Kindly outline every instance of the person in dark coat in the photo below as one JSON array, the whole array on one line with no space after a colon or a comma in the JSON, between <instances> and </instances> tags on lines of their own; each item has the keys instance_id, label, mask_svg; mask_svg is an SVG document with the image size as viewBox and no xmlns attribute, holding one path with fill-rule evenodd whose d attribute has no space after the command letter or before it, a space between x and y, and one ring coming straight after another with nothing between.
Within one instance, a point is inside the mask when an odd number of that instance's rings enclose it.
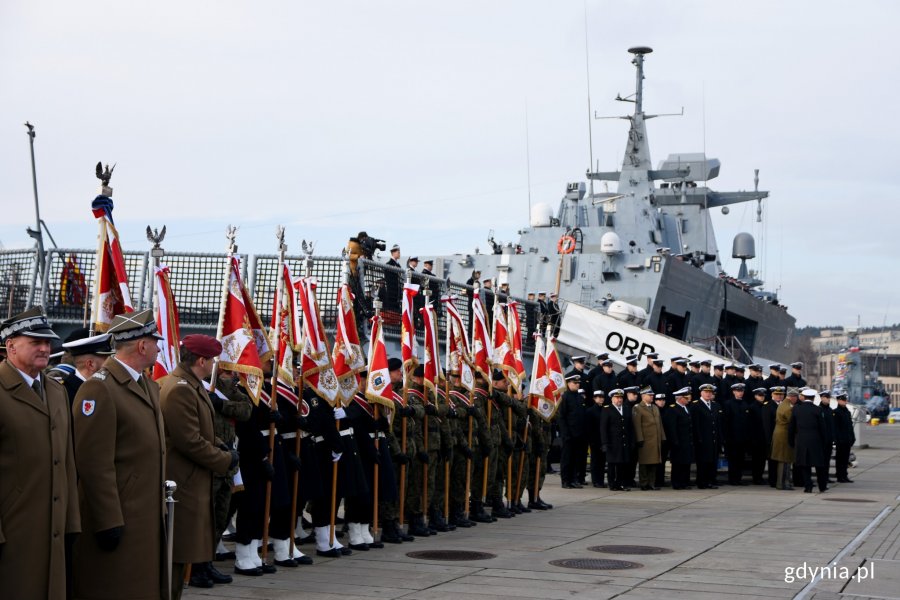
<instances>
[{"instance_id":1,"label":"person in dark coat","mask_svg":"<svg viewBox=\"0 0 900 600\"><path fill-rule=\"evenodd\" d=\"M620 389L611 390L611 403L603 407L601 417L601 441L608 465L608 482L610 490L629 491L623 471L623 467L634 460L634 433L630 413L625 411L623 404L624 392Z\"/></svg>"},{"instance_id":2,"label":"person in dark coat","mask_svg":"<svg viewBox=\"0 0 900 600\"><path fill-rule=\"evenodd\" d=\"M626 368L618 374L616 378L616 387L624 389L628 387L640 387L639 377L637 368L638 360L637 355L631 355L626 358Z\"/></svg>"},{"instance_id":3,"label":"person in dark coat","mask_svg":"<svg viewBox=\"0 0 900 600\"><path fill-rule=\"evenodd\" d=\"M849 457L850 451L856 440L851 413L847 407L847 401L848 397L846 393L840 393L836 395L837 406L834 411L835 451L835 469L837 482L853 483L848 476Z\"/></svg>"},{"instance_id":4,"label":"person in dark coat","mask_svg":"<svg viewBox=\"0 0 900 600\"><path fill-rule=\"evenodd\" d=\"M603 447L601 432L601 419L606 396L602 390L596 390L593 394L594 403L586 412L587 436L590 445L591 465L591 479L593 487L598 488L604 487L606 463L606 457Z\"/></svg>"},{"instance_id":5,"label":"person in dark coat","mask_svg":"<svg viewBox=\"0 0 900 600\"><path fill-rule=\"evenodd\" d=\"M589 381L585 389L590 389L591 391L600 390L604 392L605 398L610 399L609 395L610 391L619 387L616 382L616 376L613 369L613 362L607 358L598 358L598 365L593 369L589 375Z\"/></svg>"},{"instance_id":6,"label":"person in dark coat","mask_svg":"<svg viewBox=\"0 0 900 600\"><path fill-rule=\"evenodd\" d=\"M820 470L824 468L824 457L823 446L825 435L825 423L821 411L812 401L816 394L814 390L808 389L801 391L803 401L794 406L788 430L788 439L795 452L795 463L803 483L805 493L811 493L813 488L812 475L812 467L816 467L817 479L819 478ZM820 484L818 489L823 493L828 487Z\"/></svg>"},{"instance_id":7,"label":"person in dark coat","mask_svg":"<svg viewBox=\"0 0 900 600\"><path fill-rule=\"evenodd\" d=\"M88 328L79 328L67 337L62 346L73 358L74 372L59 380L64 386L68 394L70 406L82 384L101 368L105 360L114 353L111 347L111 342L109 334L101 334L88 337Z\"/></svg>"},{"instance_id":8,"label":"person in dark coat","mask_svg":"<svg viewBox=\"0 0 900 600\"><path fill-rule=\"evenodd\" d=\"M765 387L757 387L752 391L753 397L748 404L749 412L748 430L749 434L749 450L751 457L751 465L752 481L754 485L762 485L766 482L763 478L768 450L763 411L766 403L765 397L767 391Z\"/></svg>"},{"instance_id":9,"label":"person in dark coat","mask_svg":"<svg viewBox=\"0 0 900 600\"><path fill-rule=\"evenodd\" d=\"M752 364L748 366L749 375L744 382L748 390L753 390L764 385L764 381L762 375L762 366L758 364Z\"/></svg>"},{"instance_id":10,"label":"person in dark coat","mask_svg":"<svg viewBox=\"0 0 900 600\"><path fill-rule=\"evenodd\" d=\"M776 423L776 414L779 406L785 397L785 388L781 386L775 386L767 390L771 398L765 401L761 409L762 425L765 438L765 444L767 460L767 480L770 487L776 488L777 484L777 461L772 458L773 437Z\"/></svg>"},{"instance_id":11,"label":"person in dark coat","mask_svg":"<svg viewBox=\"0 0 900 600\"><path fill-rule=\"evenodd\" d=\"M655 394L667 394L668 390L667 385L667 377L665 373L663 373L662 368L664 361L655 357L651 363L651 371L646 376L643 384L648 385L652 388Z\"/></svg>"},{"instance_id":12,"label":"person in dark coat","mask_svg":"<svg viewBox=\"0 0 900 600\"><path fill-rule=\"evenodd\" d=\"M669 442L667 438L663 440L661 448L661 459L660 464L655 473L655 487L660 488L665 487L665 462L670 459L669 454ZM665 433L665 424L669 408L666 395L663 393L654 395L654 402L660 413L663 426L663 430Z\"/></svg>"},{"instance_id":13,"label":"person in dark coat","mask_svg":"<svg viewBox=\"0 0 900 600\"><path fill-rule=\"evenodd\" d=\"M808 384L802 375L802 370L805 365L801 362L795 362L790 364L791 370L791 374L785 378L782 384L787 387L792 387L803 388Z\"/></svg>"},{"instance_id":14,"label":"person in dark coat","mask_svg":"<svg viewBox=\"0 0 900 600\"><path fill-rule=\"evenodd\" d=\"M824 467L821 472L817 472L817 482L820 488L835 481L830 480L829 473L832 454L834 445L835 431L835 422L834 411L831 407L831 392L827 390L819 392L820 402L819 408L822 413L825 424L825 433L823 441Z\"/></svg>"},{"instance_id":15,"label":"person in dark coat","mask_svg":"<svg viewBox=\"0 0 900 600\"><path fill-rule=\"evenodd\" d=\"M695 447L695 454L697 469L697 488L702 489L717 489L716 474L718 458L723 445L722 432L722 410L718 402L714 400L716 391L715 386L708 384L703 384L700 389L701 399L693 401L691 409ZM689 388L676 391L676 395L689 393Z\"/></svg>"},{"instance_id":16,"label":"person in dark coat","mask_svg":"<svg viewBox=\"0 0 900 600\"><path fill-rule=\"evenodd\" d=\"M691 489L690 482L690 466L695 461L694 448L693 421L689 407L691 396L686 390L682 390L676 397L676 402L668 406L663 414L663 418L672 469L671 474L672 488L676 490Z\"/></svg>"},{"instance_id":17,"label":"person in dark coat","mask_svg":"<svg viewBox=\"0 0 900 600\"><path fill-rule=\"evenodd\" d=\"M562 445L562 452L560 464L562 488L581 488L577 473L578 457L585 452L588 443L585 429L586 419L586 409L582 394L579 390L580 380L580 375L573 373L566 378L567 391L562 395L557 413Z\"/></svg>"},{"instance_id":18,"label":"person in dark coat","mask_svg":"<svg viewBox=\"0 0 900 600\"><path fill-rule=\"evenodd\" d=\"M666 372L666 391L669 401L674 401L674 393L686 387L690 387L690 382L689 377L686 371L688 360L677 356L672 362L672 368Z\"/></svg>"},{"instance_id":19,"label":"person in dark coat","mask_svg":"<svg viewBox=\"0 0 900 600\"><path fill-rule=\"evenodd\" d=\"M736 486L745 485L742 481L745 454L750 443L750 409L749 402L744 401L745 383L734 383L731 390L732 398L724 407L724 438L728 463L728 484Z\"/></svg>"},{"instance_id":20,"label":"person in dark coat","mask_svg":"<svg viewBox=\"0 0 900 600\"><path fill-rule=\"evenodd\" d=\"M653 364L656 359L658 359L658 353L654 352L645 355L645 357L647 362L644 368L640 369L638 372L638 386L644 386L649 385L647 380L649 375L654 371ZM654 393L664 393L664 391L658 391L654 389Z\"/></svg>"}]
</instances>

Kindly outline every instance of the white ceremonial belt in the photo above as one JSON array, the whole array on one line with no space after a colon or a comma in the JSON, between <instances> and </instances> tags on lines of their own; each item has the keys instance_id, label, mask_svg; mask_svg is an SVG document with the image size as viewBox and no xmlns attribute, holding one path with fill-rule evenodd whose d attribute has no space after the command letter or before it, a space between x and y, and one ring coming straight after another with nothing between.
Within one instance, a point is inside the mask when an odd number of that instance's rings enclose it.
<instances>
[{"instance_id":1,"label":"white ceremonial belt","mask_svg":"<svg viewBox=\"0 0 900 600\"><path fill-rule=\"evenodd\" d=\"M342 436L346 436L351 435L355 432L354 431L352 427L342 430L340 430L339 433Z\"/></svg>"},{"instance_id":2,"label":"white ceremonial belt","mask_svg":"<svg viewBox=\"0 0 900 600\"><path fill-rule=\"evenodd\" d=\"M368 434L371 439L375 439L377 438L382 439L386 437L384 433L379 431L376 435L375 431Z\"/></svg>"},{"instance_id":3,"label":"white ceremonial belt","mask_svg":"<svg viewBox=\"0 0 900 600\"><path fill-rule=\"evenodd\" d=\"M314 443L320 443L324 441L324 436L317 436L313 438Z\"/></svg>"},{"instance_id":4,"label":"white ceremonial belt","mask_svg":"<svg viewBox=\"0 0 900 600\"><path fill-rule=\"evenodd\" d=\"M282 438L285 439L295 439L296 437L296 432L290 432L282 434Z\"/></svg>"}]
</instances>

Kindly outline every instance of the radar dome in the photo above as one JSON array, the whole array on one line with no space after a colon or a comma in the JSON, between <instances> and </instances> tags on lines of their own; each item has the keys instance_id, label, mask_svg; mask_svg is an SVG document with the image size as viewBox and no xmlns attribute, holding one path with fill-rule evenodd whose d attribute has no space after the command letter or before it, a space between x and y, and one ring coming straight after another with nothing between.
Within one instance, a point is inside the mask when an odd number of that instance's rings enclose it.
<instances>
[{"instance_id":1,"label":"radar dome","mask_svg":"<svg viewBox=\"0 0 900 600\"><path fill-rule=\"evenodd\" d=\"M533 227L547 227L551 225L553 216L553 208L548 204L544 203L540 203L533 206L531 210L530 221L530 225Z\"/></svg>"},{"instance_id":2,"label":"radar dome","mask_svg":"<svg viewBox=\"0 0 900 600\"><path fill-rule=\"evenodd\" d=\"M733 241L733 258L746 259L751 259L755 257L755 241L753 237L750 233L742 232L736 235Z\"/></svg>"},{"instance_id":3,"label":"radar dome","mask_svg":"<svg viewBox=\"0 0 900 600\"><path fill-rule=\"evenodd\" d=\"M621 253L623 251L621 239L615 232L610 231L603 234L601 238L601 252L609 255Z\"/></svg>"}]
</instances>

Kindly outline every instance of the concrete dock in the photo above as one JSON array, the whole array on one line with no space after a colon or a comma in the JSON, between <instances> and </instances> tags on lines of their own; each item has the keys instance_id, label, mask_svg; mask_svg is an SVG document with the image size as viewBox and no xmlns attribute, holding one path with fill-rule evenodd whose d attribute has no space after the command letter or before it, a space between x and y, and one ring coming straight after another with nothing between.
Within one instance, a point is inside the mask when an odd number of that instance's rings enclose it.
<instances>
[{"instance_id":1,"label":"concrete dock","mask_svg":"<svg viewBox=\"0 0 900 600\"><path fill-rule=\"evenodd\" d=\"M206 598L345 600L353 598L423 600L485 600L491 598L542 599L710 599L719 598L900 599L900 424L863 428L864 440L870 447L856 451L857 466L849 471L853 484L834 484L824 493L803 494L802 489L781 492L765 486L723 487L717 490L674 490L617 492L589 487L579 490L561 490L558 475L548 475L542 497L555 508L405 543L337 559L318 559L312 545L300 545L301 550L314 557L315 565L279 569L276 574L254 577L234 576L234 583L207 589L187 589L184 598ZM464 561L423 560L408 557L406 553L430 550L466 550L493 554L493 559ZM656 549L655 554L621 554L588 549L610 545L647 546ZM552 560L626 561L633 564L583 564L607 568L589 569L554 566ZM230 574L232 562L217 562L218 569Z\"/></svg>"}]
</instances>

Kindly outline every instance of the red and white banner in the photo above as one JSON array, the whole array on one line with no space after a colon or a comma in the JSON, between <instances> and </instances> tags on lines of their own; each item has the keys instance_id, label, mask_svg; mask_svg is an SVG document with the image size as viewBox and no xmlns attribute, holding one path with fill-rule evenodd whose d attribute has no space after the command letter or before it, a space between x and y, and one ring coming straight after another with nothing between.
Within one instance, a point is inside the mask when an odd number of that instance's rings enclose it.
<instances>
[{"instance_id":1,"label":"red and white banner","mask_svg":"<svg viewBox=\"0 0 900 600\"><path fill-rule=\"evenodd\" d=\"M557 399L553 391L555 386L549 381L545 353L545 346L542 338L539 334L535 334L535 346L533 367L529 393L529 404L545 421L550 421L557 410Z\"/></svg>"},{"instance_id":2,"label":"red and white banner","mask_svg":"<svg viewBox=\"0 0 900 600\"><path fill-rule=\"evenodd\" d=\"M345 283L338 289L337 304L338 311L334 344L332 355L335 376L338 380L340 388L341 401L344 406L348 406L360 387L358 373L365 368L365 360L362 352L353 309L353 297L349 289L349 285Z\"/></svg>"},{"instance_id":3,"label":"red and white banner","mask_svg":"<svg viewBox=\"0 0 900 600\"><path fill-rule=\"evenodd\" d=\"M439 355L439 343L437 331L437 320L432 303L430 301L419 311L422 314L425 337L424 342L424 358L423 360L424 372L423 382L425 387L435 392L440 385L440 381L443 376Z\"/></svg>"},{"instance_id":4,"label":"red and white banner","mask_svg":"<svg viewBox=\"0 0 900 600\"><path fill-rule=\"evenodd\" d=\"M105 196L97 196L92 204L92 211L97 220L99 227L98 246L96 260L94 294L94 313L92 317L95 332L105 332L109 328L114 317L119 314L133 312L134 310L129 288L124 258L116 229L112 220L113 200Z\"/></svg>"},{"instance_id":5,"label":"red and white banner","mask_svg":"<svg viewBox=\"0 0 900 600\"><path fill-rule=\"evenodd\" d=\"M547 371L547 375L549 382L548 387L549 391L556 399L566 389L565 385L564 374L556 346L556 338L548 335L548 339L545 354L545 360Z\"/></svg>"},{"instance_id":6,"label":"red and white banner","mask_svg":"<svg viewBox=\"0 0 900 600\"><path fill-rule=\"evenodd\" d=\"M449 373L459 373L461 385L467 390L472 391L474 387L474 374L469 353L469 346L465 328L460 314L454 304L455 296L444 295L441 300L447 311L446 368Z\"/></svg>"},{"instance_id":7,"label":"red and white banner","mask_svg":"<svg viewBox=\"0 0 900 600\"><path fill-rule=\"evenodd\" d=\"M403 375L404 387L409 384L409 375L418 364L418 346L416 338L415 323L413 310L414 304L414 298L418 293L420 288L419 284L405 283L403 289L401 331L401 356L403 363Z\"/></svg>"},{"instance_id":8,"label":"red and white banner","mask_svg":"<svg viewBox=\"0 0 900 600\"><path fill-rule=\"evenodd\" d=\"M511 386L518 391L521 384L516 368L510 343L507 319L503 306L499 301L495 300L493 311L493 333L492 338L493 342L492 361L495 368L500 369Z\"/></svg>"},{"instance_id":9,"label":"red and white banner","mask_svg":"<svg viewBox=\"0 0 900 600\"><path fill-rule=\"evenodd\" d=\"M316 296L317 282L315 278L302 278L294 284L303 315L303 333L301 347L302 364L301 369L303 382L319 396L333 406L337 403L340 390L334 371Z\"/></svg>"},{"instance_id":10,"label":"red and white banner","mask_svg":"<svg viewBox=\"0 0 900 600\"><path fill-rule=\"evenodd\" d=\"M473 324L471 358L474 369L481 374L490 389L491 385L491 364L490 360L493 347L484 308L480 298L477 294L473 296L472 313Z\"/></svg>"},{"instance_id":11,"label":"red and white banner","mask_svg":"<svg viewBox=\"0 0 900 600\"><path fill-rule=\"evenodd\" d=\"M526 374L525 367L522 356L522 333L518 308L518 303L511 299L507 305L508 329L509 337L508 337L513 363L513 367L517 376L517 380L514 386L517 392L521 392L521 386Z\"/></svg>"},{"instance_id":12,"label":"red and white banner","mask_svg":"<svg viewBox=\"0 0 900 600\"><path fill-rule=\"evenodd\" d=\"M294 283L288 263L283 263L282 276L283 288L280 305L277 290L273 308L271 326L271 331L273 338L270 342L276 352L275 359L278 368L277 375L279 380L291 387L295 385L293 374L293 368L295 352L299 349L301 343L299 316L297 309ZM278 340L274 339L277 324ZM275 319L280 319L280 324Z\"/></svg>"},{"instance_id":13,"label":"red and white banner","mask_svg":"<svg viewBox=\"0 0 900 600\"><path fill-rule=\"evenodd\" d=\"M159 352L153 368L153 379L157 380L171 372L177 365L180 359L180 326L177 308L171 288L169 276L171 271L168 266L162 265L153 268L156 280L154 304L154 315L158 333L163 339L158 341Z\"/></svg>"},{"instance_id":14,"label":"red and white banner","mask_svg":"<svg viewBox=\"0 0 900 600\"><path fill-rule=\"evenodd\" d=\"M239 373L242 382L254 403L258 404L263 385L264 375L262 365L272 357L266 333L250 296L240 277L240 264L237 257L232 257L224 315L221 320L223 324L221 339L223 350L219 358L221 368Z\"/></svg>"},{"instance_id":15,"label":"red and white banner","mask_svg":"<svg viewBox=\"0 0 900 600\"><path fill-rule=\"evenodd\" d=\"M394 394L391 383L388 365L388 358L383 336L382 319L378 314L372 318L372 331L370 343L365 391L365 396L368 400L385 406L394 410Z\"/></svg>"}]
</instances>

